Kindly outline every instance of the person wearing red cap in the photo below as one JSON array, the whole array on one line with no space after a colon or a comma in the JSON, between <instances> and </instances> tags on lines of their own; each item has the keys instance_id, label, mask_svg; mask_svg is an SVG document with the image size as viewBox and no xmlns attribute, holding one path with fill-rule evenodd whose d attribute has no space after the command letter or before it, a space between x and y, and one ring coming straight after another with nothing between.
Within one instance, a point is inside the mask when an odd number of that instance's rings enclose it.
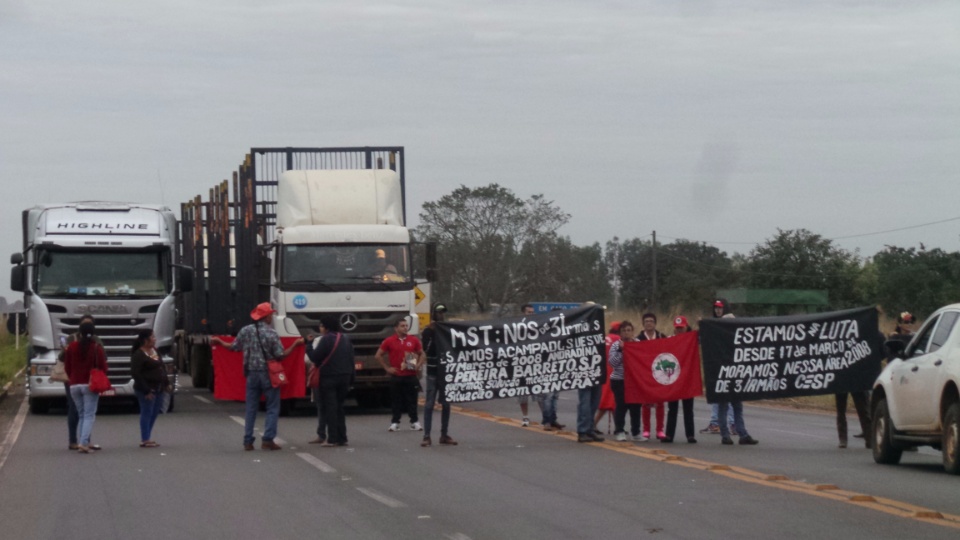
<instances>
[{"instance_id":1,"label":"person wearing red cap","mask_svg":"<svg viewBox=\"0 0 960 540\"><path fill-rule=\"evenodd\" d=\"M253 432L261 396L266 396L266 416L261 448L265 450L278 450L282 448L273 441L277 433L280 404L280 389L272 386L268 372L267 361L278 361L292 352L294 348L304 343L302 336L288 348L284 349L277 333L272 326L274 311L268 301L258 305L250 314L253 323L242 328L233 343L227 343L215 336L210 338L210 343L222 346L234 351L243 350L244 374L246 378L245 420L243 445L246 451L253 451L255 438Z\"/></svg>"},{"instance_id":2,"label":"person wearing red cap","mask_svg":"<svg viewBox=\"0 0 960 540\"><path fill-rule=\"evenodd\" d=\"M688 443L692 444L697 442L695 436L694 413L694 398L682 399L683 408L684 428ZM672 401L667 403L667 417L665 437L660 441L664 443L673 443L676 428L678 412L678 401ZM692 330L685 316L680 315L674 318L674 336L687 332Z\"/></svg>"}]
</instances>

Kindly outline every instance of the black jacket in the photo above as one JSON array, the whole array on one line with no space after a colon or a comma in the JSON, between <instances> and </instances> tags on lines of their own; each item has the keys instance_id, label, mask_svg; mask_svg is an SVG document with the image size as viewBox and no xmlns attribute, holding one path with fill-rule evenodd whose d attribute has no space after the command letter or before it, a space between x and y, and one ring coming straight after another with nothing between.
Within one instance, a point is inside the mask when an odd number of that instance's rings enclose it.
<instances>
[{"instance_id":1,"label":"black jacket","mask_svg":"<svg viewBox=\"0 0 960 540\"><path fill-rule=\"evenodd\" d=\"M318 366L323 364L320 373L321 377L337 375L353 375L355 368L354 348L350 339L346 334L330 332L322 337L316 349L308 350L307 354L311 362ZM339 343L337 343L337 336L339 336ZM333 348L336 343L336 349Z\"/></svg>"}]
</instances>

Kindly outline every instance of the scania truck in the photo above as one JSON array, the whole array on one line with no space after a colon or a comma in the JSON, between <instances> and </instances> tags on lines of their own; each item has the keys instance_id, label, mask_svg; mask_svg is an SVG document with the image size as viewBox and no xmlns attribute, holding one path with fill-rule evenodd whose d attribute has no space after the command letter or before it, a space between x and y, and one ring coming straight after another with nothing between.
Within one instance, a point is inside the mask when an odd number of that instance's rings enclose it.
<instances>
[{"instance_id":1,"label":"scania truck","mask_svg":"<svg viewBox=\"0 0 960 540\"><path fill-rule=\"evenodd\" d=\"M253 148L232 178L233 198L226 180L211 191L208 203L198 197L182 206L181 230L183 262L195 268L195 291L184 296L185 330L179 339L180 364L191 373L195 386L214 386L208 334L233 334L250 322L249 312L257 303L269 301L275 310L274 325L281 337L298 337L316 333L322 315L335 316L355 347L357 373L353 394L362 407L385 404L389 377L373 357L382 340L392 334L397 320L409 318L414 335L429 321L430 285L435 278L435 247L415 242L406 226L404 152L402 147L358 147L350 148Z\"/></svg>"},{"instance_id":2,"label":"scania truck","mask_svg":"<svg viewBox=\"0 0 960 540\"><path fill-rule=\"evenodd\" d=\"M138 332L151 328L157 337L157 347L175 383L175 365L171 354L176 323L175 298L177 293L192 288L193 270L176 265L177 225L175 214L166 206L107 202L78 202L36 206L22 212L23 250L12 255L11 289L23 292L30 346L27 392L31 413L46 413L52 403L65 401L64 383L49 381L56 359L68 336L78 330L80 318L85 314L93 315L108 359L108 376L114 388L112 396L134 399L130 367L131 348Z\"/></svg>"}]
</instances>

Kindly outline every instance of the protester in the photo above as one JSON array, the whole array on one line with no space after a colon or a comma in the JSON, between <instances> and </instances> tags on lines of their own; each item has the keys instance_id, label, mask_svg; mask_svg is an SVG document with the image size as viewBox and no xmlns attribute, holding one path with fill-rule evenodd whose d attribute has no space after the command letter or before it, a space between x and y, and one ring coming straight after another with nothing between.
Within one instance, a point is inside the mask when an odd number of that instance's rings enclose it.
<instances>
[{"instance_id":1,"label":"protester","mask_svg":"<svg viewBox=\"0 0 960 540\"><path fill-rule=\"evenodd\" d=\"M403 412L407 412L411 423L411 430L419 431L423 429L418 420L417 407L417 394L420 388L417 376L417 366L422 365L424 353L421 342L415 336L408 336L409 324L405 317L396 322L394 334L384 340L374 356L386 372L391 375L392 417L388 431L394 432L400 429L399 424Z\"/></svg>"},{"instance_id":2,"label":"protester","mask_svg":"<svg viewBox=\"0 0 960 540\"><path fill-rule=\"evenodd\" d=\"M912 339L915 332L916 319L910 312L904 311L898 317L894 333L889 336L889 339L899 340L908 343Z\"/></svg>"},{"instance_id":3,"label":"protester","mask_svg":"<svg viewBox=\"0 0 960 540\"><path fill-rule=\"evenodd\" d=\"M517 397L518 402L521 410L522 415L521 426L526 427L530 426L529 411L529 395L523 395ZM521 308L521 313L526 316L535 314L534 307L530 304L524 304ZM542 402L535 396L542 413Z\"/></svg>"},{"instance_id":4,"label":"protester","mask_svg":"<svg viewBox=\"0 0 960 540\"><path fill-rule=\"evenodd\" d=\"M79 449L78 438L78 428L79 418L76 405L71 395L70 386L70 382L64 382L65 400L67 408L68 440L68 449L75 450ZM81 336L79 331L71 334L66 340L61 342L62 347L58 355L58 360L63 362L65 353L70 344L79 340ZM89 322L95 325L95 320L93 316L89 314L83 314L80 319L79 324ZM102 347L102 342L99 336L93 335L92 340ZM100 450L102 446L95 444L88 444L90 450Z\"/></svg>"},{"instance_id":5,"label":"protester","mask_svg":"<svg viewBox=\"0 0 960 540\"><path fill-rule=\"evenodd\" d=\"M273 441L277 434L280 403L280 388L271 386L267 362L278 361L287 356L298 346L304 343L304 338L298 338L290 347L285 350L276 331L272 327L274 310L268 301L258 305L250 314L253 323L242 328L232 343L227 343L215 336L210 338L210 343L222 346L234 351L242 350L244 361L244 374L246 378L245 414L243 446L245 451L254 451L254 427L261 397L266 398L266 414L264 431L261 446L262 450L279 450L283 448Z\"/></svg>"},{"instance_id":6,"label":"protester","mask_svg":"<svg viewBox=\"0 0 960 540\"><path fill-rule=\"evenodd\" d=\"M607 381L603 386L600 404L594 422L594 431L602 435L602 431L598 429L599 423L605 414L608 418L613 416L616 408L616 400L611 388L610 369L612 369L609 364L610 352L612 344L620 339L620 328L621 322L613 322L605 339L605 344L608 363Z\"/></svg>"},{"instance_id":7,"label":"protester","mask_svg":"<svg viewBox=\"0 0 960 540\"><path fill-rule=\"evenodd\" d=\"M742 445L755 445L759 442L750 436L746 429L743 417L743 406L741 400L728 398L718 401L718 411L717 415L718 419L727 417L728 408L732 407L734 419L735 434L739 436L739 443ZM715 317L728 318L732 318L735 316L729 311L729 306L725 299L719 299L714 302L714 309ZM719 427L721 436L721 443L725 445L734 445L731 435L730 427L728 422L721 422Z\"/></svg>"},{"instance_id":8,"label":"protester","mask_svg":"<svg viewBox=\"0 0 960 540\"><path fill-rule=\"evenodd\" d=\"M711 415L709 423L707 427L701 430L701 433L720 434L719 419L718 411L719 407L718 402L711 404ZM726 299L717 299L714 303L712 309L714 318L722 318L727 316L726 312L729 308ZM732 409L728 415L727 422L728 428L735 433L734 419ZM730 313L728 317L734 317Z\"/></svg>"},{"instance_id":9,"label":"protester","mask_svg":"<svg viewBox=\"0 0 960 540\"><path fill-rule=\"evenodd\" d=\"M620 441L626 441L625 426L626 413L630 411L631 425L631 434L634 441L644 441L648 440L640 436L641 411L641 404L626 404L625 399L625 388L623 362L623 343L637 341L634 336L634 328L631 322L626 320L619 323L619 335L617 340L612 343L608 356L609 376L609 384L615 400L614 421L615 440Z\"/></svg>"},{"instance_id":10,"label":"protester","mask_svg":"<svg viewBox=\"0 0 960 540\"><path fill-rule=\"evenodd\" d=\"M578 442L601 442L605 439L595 429L594 418L600 403L602 389L607 377L607 368L605 359L599 367L599 373L600 379L598 384L590 387L578 389L578 399L577 422Z\"/></svg>"},{"instance_id":11,"label":"protester","mask_svg":"<svg viewBox=\"0 0 960 540\"><path fill-rule=\"evenodd\" d=\"M421 447L430 447L432 443L431 435L432 421L435 403L439 400L441 407L441 426L439 444L444 445L455 445L459 444L448 433L448 429L451 409L444 393L445 380L443 366L440 362L437 346L436 323L444 320L447 309L444 304L435 304L432 309L431 323L421 334L422 342L426 357L426 394L424 410L424 436L421 443Z\"/></svg>"},{"instance_id":12,"label":"protester","mask_svg":"<svg viewBox=\"0 0 960 540\"><path fill-rule=\"evenodd\" d=\"M688 443L696 443L694 417L694 398L682 399L685 435L686 435ZM666 436L660 441L664 443L673 443L676 428L678 411L678 401L672 401L667 404ZM685 316L680 315L674 318L674 336L679 335L692 330Z\"/></svg>"},{"instance_id":13,"label":"protester","mask_svg":"<svg viewBox=\"0 0 960 540\"><path fill-rule=\"evenodd\" d=\"M323 315L319 328L321 336L317 346L308 352L309 359L319 371L319 388L318 397L323 406L318 408L323 411L324 417L323 425L327 431L327 437L320 443L320 447L346 446L348 442L345 418L344 403L355 375L355 361L354 348L349 336L341 332L337 318L331 315Z\"/></svg>"},{"instance_id":14,"label":"protester","mask_svg":"<svg viewBox=\"0 0 960 540\"><path fill-rule=\"evenodd\" d=\"M871 420L868 403L869 401L869 395L867 391L855 391L848 394L852 397L861 427L861 433L854 436L858 438L864 438L866 448L871 448L871 438L866 435L870 433ZM836 393L835 395L836 413L836 419L839 442L839 448L847 448L848 441L847 434L847 401L848 393Z\"/></svg>"},{"instance_id":15,"label":"protester","mask_svg":"<svg viewBox=\"0 0 960 540\"><path fill-rule=\"evenodd\" d=\"M557 410L557 406L559 398L559 391L552 391L534 396L541 409L542 417L541 424L545 431L562 431L566 426L558 422ZM529 314L533 313L531 305ZM554 311L560 309L554 307Z\"/></svg>"},{"instance_id":16,"label":"protester","mask_svg":"<svg viewBox=\"0 0 960 540\"><path fill-rule=\"evenodd\" d=\"M108 369L106 355L102 346L94 339L95 325L91 320L86 320L79 325L80 339L70 344L64 355L64 367L69 378L70 390L70 395L76 407L78 416L78 424L77 429L78 443L77 450L81 453L90 453L95 449L90 446L90 440L98 406L99 394L90 391L89 384L91 371L96 368L106 373Z\"/></svg>"},{"instance_id":17,"label":"protester","mask_svg":"<svg viewBox=\"0 0 960 540\"><path fill-rule=\"evenodd\" d=\"M651 419L651 409L655 407L656 413L656 436L659 440L663 440L666 436L664 429L664 403L661 402L652 404L644 403L643 408L643 428L642 439L648 440L650 436ZM639 341L658 339L666 337L656 329L657 319L655 314L651 313L647 313L642 316L643 330L638 337Z\"/></svg>"},{"instance_id":18,"label":"protester","mask_svg":"<svg viewBox=\"0 0 960 540\"><path fill-rule=\"evenodd\" d=\"M317 436L308 442L308 444L324 444L327 440L328 432L326 422L326 417L319 385L310 388L311 394L311 398L316 406L318 423L316 432ZM319 336L311 334L307 336L307 340L311 342L311 346L306 352L308 359L311 350L317 349L323 336L323 329L318 327L318 329L321 333ZM318 369L315 366L311 369Z\"/></svg>"},{"instance_id":19,"label":"protester","mask_svg":"<svg viewBox=\"0 0 960 540\"><path fill-rule=\"evenodd\" d=\"M151 437L153 428L164 402L163 393L169 391L169 382L164 364L156 350L156 337L151 329L140 330L131 351L131 375L134 385L134 392L138 400L140 411L140 430L141 438L140 447L149 448L160 446Z\"/></svg>"}]
</instances>

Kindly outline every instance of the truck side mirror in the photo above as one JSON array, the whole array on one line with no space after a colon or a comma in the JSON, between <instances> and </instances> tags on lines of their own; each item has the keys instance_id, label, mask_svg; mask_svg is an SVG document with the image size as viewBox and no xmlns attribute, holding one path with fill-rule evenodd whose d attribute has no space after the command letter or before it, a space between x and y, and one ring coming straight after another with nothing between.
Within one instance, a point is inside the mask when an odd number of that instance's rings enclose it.
<instances>
[{"instance_id":1,"label":"truck side mirror","mask_svg":"<svg viewBox=\"0 0 960 540\"><path fill-rule=\"evenodd\" d=\"M21 265L11 267L10 287L13 291L24 292L25 288L25 267Z\"/></svg>"},{"instance_id":2,"label":"truck side mirror","mask_svg":"<svg viewBox=\"0 0 960 540\"><path fill-rule=\"evenodd\" d=\"M10 263L14 265L18 265L22 264L23 260L23 254L19 252L16 252L11 255L10 259Z\"/></svg>"},{"instance_id":3,"label":"truck side mirror","mask_svg":"<svg viewBox=\"0 0 960 540\"><path fill-rule=\"evenodd\" d=\"M193 287L194 268L187 266L178 266L178 287L180 292L191 292Z\"/></svg>"}]
</instances>

